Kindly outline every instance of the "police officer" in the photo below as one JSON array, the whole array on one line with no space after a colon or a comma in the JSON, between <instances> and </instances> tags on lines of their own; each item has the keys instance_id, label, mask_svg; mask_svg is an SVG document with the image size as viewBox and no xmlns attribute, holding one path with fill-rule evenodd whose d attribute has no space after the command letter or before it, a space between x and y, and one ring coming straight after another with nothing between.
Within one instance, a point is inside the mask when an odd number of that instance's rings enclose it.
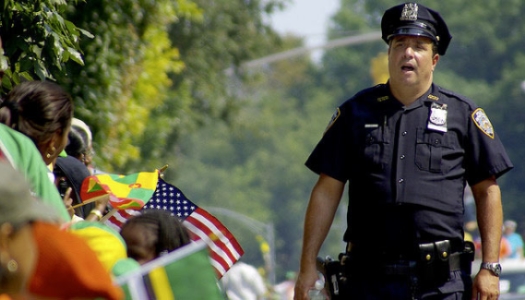
<instances>
[{"instance_id":1,"label":"police officer","mask_svg":"<svg viewBox=\"0 0 525 300\"><path fill-rule=\"evenodd\" d=\"M306 162L307 167L320 175L312 191L306 214L302 252L294 300L307 299L308 290L313 287L317 279L316 258L332 222L347 180L349 184L348 228L343 239L348 243L346 262L348 299L470 299L472 293L482 299L497 299L499 292L499 272L498 256L502 224L501 192L495 179L511 169L512 165L485 112L469 99L433 84L433 72L441 56L445 54L451 38L446 23L438 13L420 4L408 3L390 8L384 13L381 24L382 38L388 45L389 70L390 78L387 83L363 90L338 107L322 138ZM473 254L463 241L463 195L466 182L471 186L475 199L482 245L483 265L475 266L477 274L473 282L469 275Z\"/></svg>"}]
</instances>

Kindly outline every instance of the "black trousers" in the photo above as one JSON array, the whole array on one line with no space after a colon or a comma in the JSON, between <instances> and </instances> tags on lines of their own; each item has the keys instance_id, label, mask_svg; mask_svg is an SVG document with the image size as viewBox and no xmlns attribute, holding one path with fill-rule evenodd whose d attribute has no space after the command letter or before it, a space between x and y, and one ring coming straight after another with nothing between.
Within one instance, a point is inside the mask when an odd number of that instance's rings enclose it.
<instances>
[{"instance_id":1,"label":"black trousers","mask_svg":"<svg viewBox=\"0 0 525 300\"><path fill-rule=\"evenodd\" d=\"M413 280L407 276L384 276L380 274L365 274L361 276L357 275L352 276L347 282L344 299L367 300L408 300L412 299L431 300L461 300L463 299L470 300L472 291L472 280L469 274L465 274L461 271L455 271L450 274L449 280L437 286L431 287L426 287L414 286Z\"/></svg>"}]
</instances>

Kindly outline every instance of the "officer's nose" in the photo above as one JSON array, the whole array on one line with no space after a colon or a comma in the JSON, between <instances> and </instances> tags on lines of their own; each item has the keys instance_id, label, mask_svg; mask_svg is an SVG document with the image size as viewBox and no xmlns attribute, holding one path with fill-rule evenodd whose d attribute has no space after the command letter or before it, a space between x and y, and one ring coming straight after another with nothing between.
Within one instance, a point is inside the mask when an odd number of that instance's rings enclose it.
<instances>
[{"instance_id":1,"label":"officer's nose","mask_svg":"<svg viewBox=\"0 0 525 300\"><path fill-rule=\"evenodd\" d=\"M405 48L404 55L407 58L412 58L414 55L414 50L412 46L408 46Z\"/></svg>"}]
</instances>

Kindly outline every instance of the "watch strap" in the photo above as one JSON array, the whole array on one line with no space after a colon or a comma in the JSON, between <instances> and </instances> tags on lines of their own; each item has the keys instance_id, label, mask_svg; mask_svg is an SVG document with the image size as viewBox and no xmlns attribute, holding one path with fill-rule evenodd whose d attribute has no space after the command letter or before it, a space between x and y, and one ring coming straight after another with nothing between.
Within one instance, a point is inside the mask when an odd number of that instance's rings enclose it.
<instances>
[{"instance_id":1,"label":"watch strap","mask_svg":"<svg viewBox=\"0 0 525 300\"><path fill-rule=\"evenodd\" d=\"M498 263L482 262L480 266L480 269L485 269L491 271L494 275L499 277L501 273L501 265Z\"/></svg>"}]
</instances>

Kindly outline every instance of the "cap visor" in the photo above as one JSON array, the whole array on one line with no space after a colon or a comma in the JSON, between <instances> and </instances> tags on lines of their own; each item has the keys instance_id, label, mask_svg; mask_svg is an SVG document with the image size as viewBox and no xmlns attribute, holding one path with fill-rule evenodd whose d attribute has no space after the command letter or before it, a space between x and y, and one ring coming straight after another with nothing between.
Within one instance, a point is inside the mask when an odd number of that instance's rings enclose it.
<instances>
[{"instance_id":1,"label":"cap visor","mask_svg":"<svg viewBox=\"0 0 525 300\"><path fill-rule=\"evenodd\" d=\"M431 33L430 32L419 27L400 27L395 30L389 37L389 39L395 36L420 36L429 38L434 41L437 41L436 37Z\"/></svg>"}]
</instances>

